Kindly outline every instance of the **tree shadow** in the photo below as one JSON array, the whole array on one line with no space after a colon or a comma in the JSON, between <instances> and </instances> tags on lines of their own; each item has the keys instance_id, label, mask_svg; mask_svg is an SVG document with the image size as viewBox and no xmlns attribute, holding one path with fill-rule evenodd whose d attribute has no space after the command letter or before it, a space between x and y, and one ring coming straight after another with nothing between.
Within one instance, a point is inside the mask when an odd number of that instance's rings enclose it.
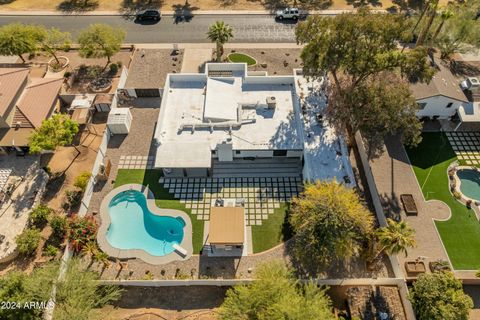
<instances>
[{"instance_id":1,"label":"tree shadow","mask_svg":"<svg viewBox=\"0 0 480 320\"><path fill-rule=\"evenodd\" d=\"M172 5L172 7L174 11L173 19L175 24L185 22L187 23L191 21L194 15L193 11L200 9L198 7L194 7L189 4L188 0L186 0L184 4L178 4Z\"/></svg>"},{"instance_id":2,"label":"tree shadow","mask_svg":"<svg viewBox=\"0 0 480 320\"><path fill-rule=\"evenodd\" d=\"M382 6L382 5L381 1L377 0L346 0L347 4L352 6L355 8L357 8L367 6L378 7Z\"/></svg>"},{"instance_id":3,"label":"tree shadow","mask_svg":"<svg viewBox=\"0 0 480 320\"><path fill-rule=\"evenodd\" d=\"M57 9L66 13L84 12L88 11L92 11L98 8L99 2L98 4L98 0L66 0L58 4Z\"/></svg>"},{"instance_id":4,"label":"tree shadow","mask_svg":"<svg viewBox=\"0 0 480 320\"><path fill-rule=\"evenodd\" d=\"M61 189L66 178L66 176L64 173L60 173L51 177L47 183L45 191L43 195L43 201L48 202L54 198L59 197L58 193Z\"/></svg>"},{"instance_id":5,"label":"tree shadow","mask_svg":"<svg viewBox=\"0 0 480 320\"><path fill-rule=\"evenodd\" d=\"M475 64L470 62L464 61L460 61L452 60L449 67L452 73L457 76L464 77L471 77L478 76L480 73L480 64Z\"/></svg>"},{"instance_id":6,"label":"tree shadow","mask_svg":"<svg viewBox=\"0 0 480 320\"><path fill-rule=\"evenodd\" d=\"M0 0L0 5L10 4L11 3L15 1L16 0Z\"/></svg>"},{"instance_id":7,"label":"tree shadow","mask_svg":"<svg viewBox=\"0 0 480 320\"><path fill-rule=\"evenodd\" d=\"M159 9L163 4L163 0L123 0L120 10L124 18L130 20L134 20L136 15L138 11L148 9Z\"/></svg>"},{"instance_id":8,"label":"tree shadow","mask_svg":"<svg viewBox=\"0 0 480 320\"><path fill-rule=\"evenodd\" d=\"M425 4L425 0L392 0L392 3L397 6L401 12L406 11L410 9L417 10L421 10L424 8Z\"/></svg>"},{"instance_id":9,"label":"tree shadow","mask_svg":"<svg viewBox=\"0 0 480 320\"><path fill-rule=\"evenodd\" d=\"M297 0L297 5L300 9L305 10L323 10L327 9L332 5L332 1L330 0Z\"/></svg>"}]
</instances>

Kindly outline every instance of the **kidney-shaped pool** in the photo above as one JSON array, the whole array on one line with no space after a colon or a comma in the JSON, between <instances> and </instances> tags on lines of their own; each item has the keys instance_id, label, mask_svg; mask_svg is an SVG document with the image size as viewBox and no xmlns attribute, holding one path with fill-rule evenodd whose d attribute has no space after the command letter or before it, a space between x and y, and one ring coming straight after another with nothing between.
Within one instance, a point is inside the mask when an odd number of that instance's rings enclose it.
<instances>
[{"instance_id":1,"label":"kidney-shaped pool","mask_svg":"<svg viewBox=\"0 0 480 320\"><path fill-rule=\"evenodd\" d=\"M182 243L184 234L185 221L180 217L160 216L152 213L148 208L146 198L142 192L135 190L127 190L121 192L113 197L108 206L108 211L111 221L107 231L106 238L110 245L118 249L141 249L154 256L166 256L174 251L173 245Z\"/></svg>"}]
</instances>

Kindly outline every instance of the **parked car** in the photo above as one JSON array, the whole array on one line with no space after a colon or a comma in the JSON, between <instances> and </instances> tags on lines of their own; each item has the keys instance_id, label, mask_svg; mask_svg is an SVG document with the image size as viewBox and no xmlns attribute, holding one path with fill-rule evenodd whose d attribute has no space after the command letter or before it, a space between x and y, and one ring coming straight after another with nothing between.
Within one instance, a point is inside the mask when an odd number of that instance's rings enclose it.
<instances>
[{"instance_id":1,"label":"parked car","mask_svg":"<svg viewBox=\"0 0 480 320\"><path fill-rule=\"evenodd\" d=\"M136 19L139 21L144 21L148 20L155 21L159 21L161 18L161 14L159 10L147 9L148 10L143 10L138 12L136 16Z\"/></svg>"},{"instance_id":2,"label":"parked car","mask_svg":"<svg viewBox=\"0 0 480 320\"><path fill-rule=\"evenodd\" d=\"M276 13L276 14L275 18L279 20L290 19L294 20L298 20L299 19L301 14L298 8L284 8L286 9L278 10Z\"/></svg>"}]
</instances>

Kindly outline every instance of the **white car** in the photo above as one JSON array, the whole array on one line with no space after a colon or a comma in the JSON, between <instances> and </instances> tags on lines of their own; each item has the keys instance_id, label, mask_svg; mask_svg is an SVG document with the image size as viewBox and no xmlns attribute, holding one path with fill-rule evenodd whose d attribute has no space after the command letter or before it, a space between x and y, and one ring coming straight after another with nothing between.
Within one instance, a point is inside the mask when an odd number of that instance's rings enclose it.
<instances>
[{"instance_id":1,"label":"white car","mask_svg":"<svg viewBox=\"0 0 480 320\"><path fill-rule=\"evenodd\" d=\"M275 18L279 20L290 19L294 20L298 20L300 16L300 12L298 8L284 8L286 9L278 10L276 13L276 14Z\"/></svg>"}]
</instances>

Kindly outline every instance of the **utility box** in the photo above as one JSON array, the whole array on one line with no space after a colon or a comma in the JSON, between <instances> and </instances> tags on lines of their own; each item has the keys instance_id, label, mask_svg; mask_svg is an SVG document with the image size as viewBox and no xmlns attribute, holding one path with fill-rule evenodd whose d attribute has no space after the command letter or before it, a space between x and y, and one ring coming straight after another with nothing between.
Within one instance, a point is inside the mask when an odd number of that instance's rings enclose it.
<instances>
[{"instance_id":1,"label":"utility box","mask_svg":"<svg viewBox=\"0 0 480 320\"><path fill-rule=\"evenodd\" d=\"M112 134L127 134L129 133L132 121L132 115L129 108L112 108L108 116L107 122L107 126L109 130Z\"/></svg>"}]
</instances>

